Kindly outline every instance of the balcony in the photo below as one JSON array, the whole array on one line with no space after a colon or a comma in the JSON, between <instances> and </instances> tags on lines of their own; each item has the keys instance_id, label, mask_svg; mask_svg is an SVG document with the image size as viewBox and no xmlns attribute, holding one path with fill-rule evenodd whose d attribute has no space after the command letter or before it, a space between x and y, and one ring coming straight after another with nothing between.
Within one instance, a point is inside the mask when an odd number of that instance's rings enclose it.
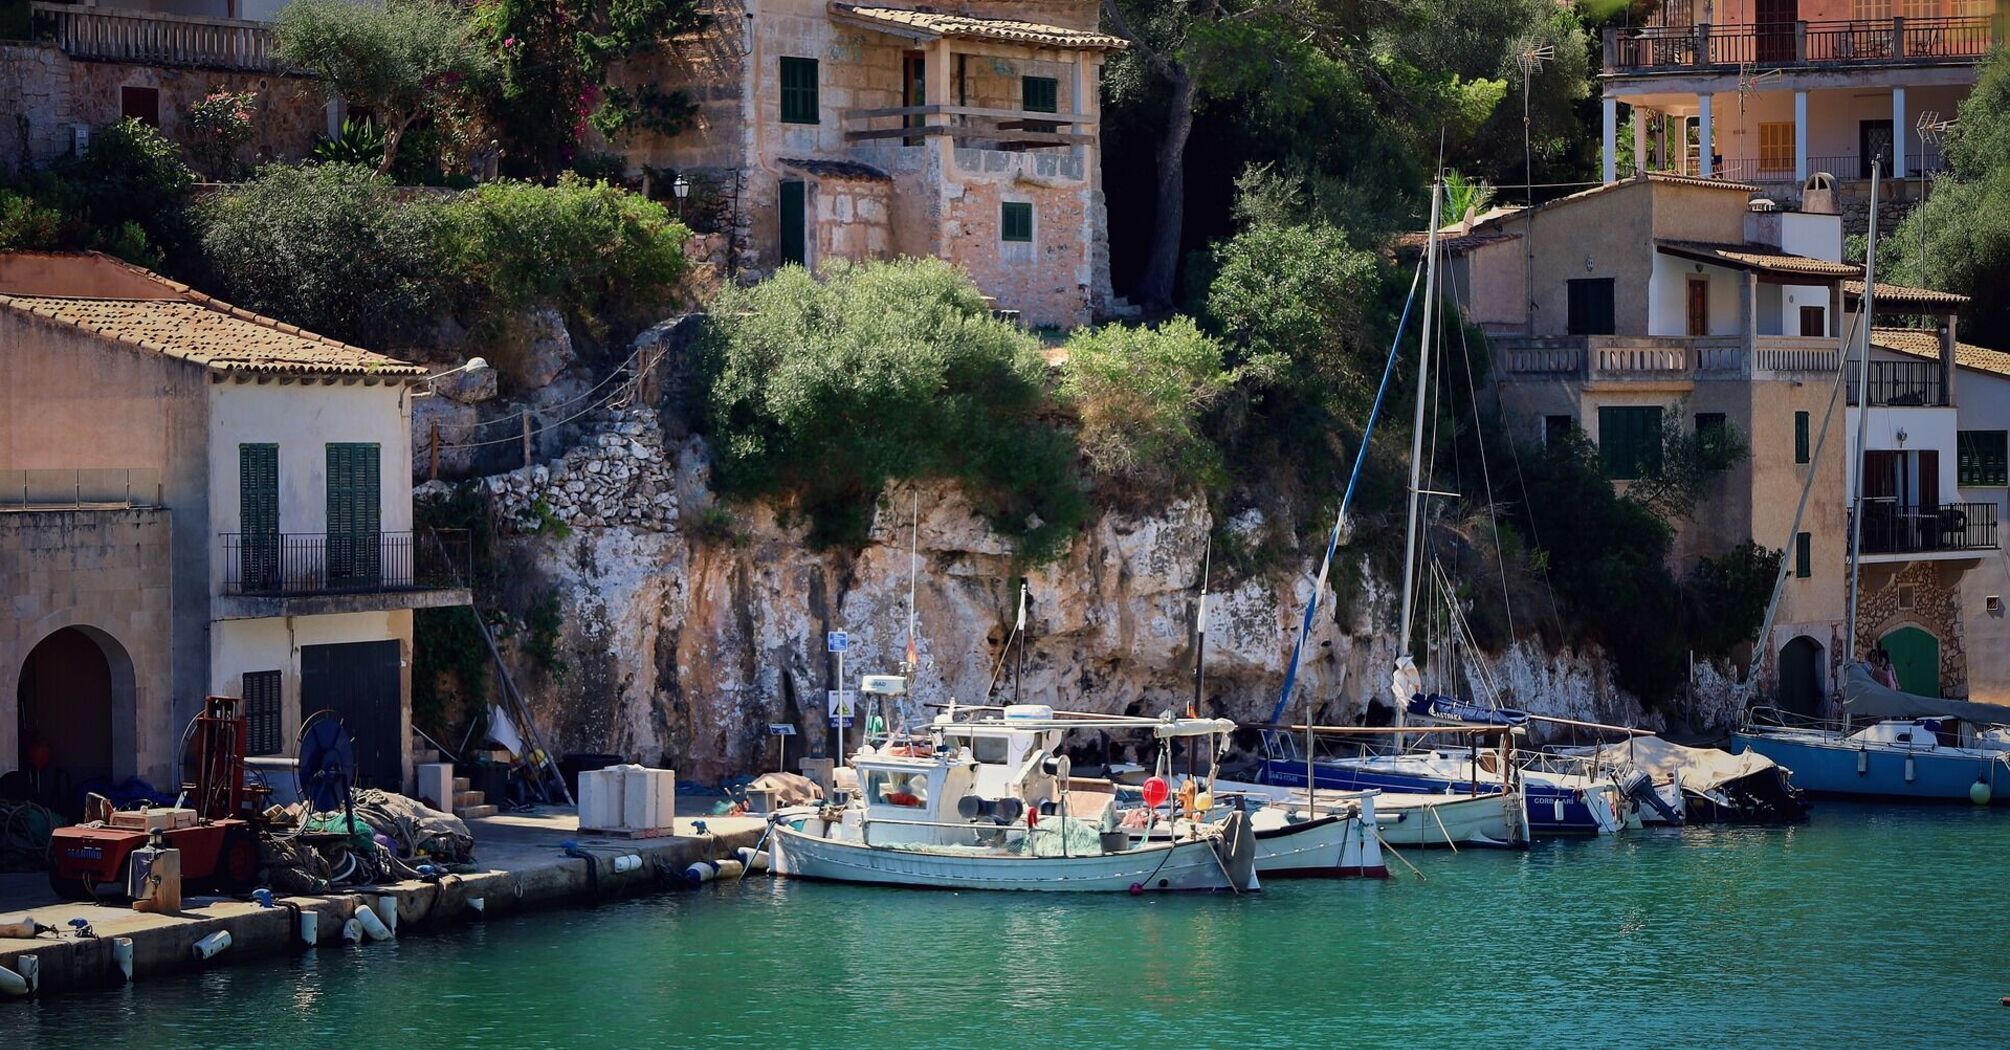
<instances>
[{"instance_id":1,"label":"balcony","mask_svg":"<svg viewBox=\"0 0 2010 1050\"><path fill-rule=\"evenodd\" d=\"M1591 381L1725 379L1825 373L1832 375L1842 362L1837 339L1772 336L1756 336L1749 345L1737 336L1689 337L1597 336L1527 337L1493 336L1502 369L1510 379L1586 379Z\"/></svg>"},{"instance_id":2,"label":"balcony","mask_svg":"<svg viewBox=\"0 0 2010 1050\"><path fill-rule=\"evenodd\" d=\"M72 58L149 65L255 72L283 72L283 66L276 54L271 29L267 23L227 18L164 14L133 10L37 2L30 5L37 20L52 28L49 35L57 46Z\"/></svg>"},{"instance_id":3,"label":"balcony","mask_svg":"<svg viewBox=\"0 0 2010 1050\"><path fill-rule=\"evenodd\" d=\"M1713 159L1712 177L1734 182L1755 183L1797 182L1791 156L1781 159L1718 156ZM1808 172L1825 172L1840 179L1869 179L1871 172L1871 163L1855 152L1831 155L1811 155L1808 159ZM1948 171L1948 166L1944 156L1937 150L1928 150L1921 157L1916 141L1909 144L1905 177L1923 177ZM1881 175L1885 178L1894 178L1892 160L1888 157L1883 159ZM1698 160L1693 149L1687 170L1691 172L1701 171Z\"/></svg>"},{"instance_id":4,"label":"balcony","mask_svg":"<svg viewBox=\"0 0 2010 1050\"><path fill-rule=\"evenodd\" d=\"M468 603L469 536L460 530L429 530L420 532L384 532L365 537L330 534L224 534L219 538L222 558L219 618L249 618L435 607Z\"/></svg>"},{"instance_id":5,"label":"balcony","mask_svg":"<svg viewBox=\"0 0 2010 1050\"><path fill-rule=\"evenodd\" d=\"M931 137L948 136L957 148L1016 152L1033 149L1095 145L1097 118L1088 115L931 104L927 105L844 110L841 115L847 144L919 145Z\"/></svg>"},{"instance_id":6,"label":"balcony","mask_svg":"<svg viewBox=\"0 0 2010 1050\"><path fill-rule=\"evenodd\" d=\"M1944 407L1947 403L1944 392L1942 366L1933 361L1872 361L1869 365L1870 405L1874 407ZM1859 370L1852 366L1847 377L1849 405L1859 404Z\"/></svg>"},{"instance_id":7,"label":"balcony","mask_svg":"<svg viewBox=\"0 0 2010 1050\"><path fill-rule=\"evenodd\" d=\"M1635 28L1607 27L1603 32L1606 75L1685 71L1736 71L1743 67L1827 67L1860 65L1976 63L1989 56L1998 41L1993 19L1985 16L1941 18L1903 18L1825 22L1786 22L1716 26L1708 24Z\"/></svg>"},{"instance_id":8,"label":"balcony","mask_svg":"<svg viewBox=\"0 0 2010 1050\"><path fill-rule=\"evenodd\" d=\"M1862 552L1866 555L1919 555L1995 550L1998 546L1998 506L1994 503L1957 503L1932 506L1910 506L1888 499L1867 499L1863 506Z\"/></svg>"}]
</instances>

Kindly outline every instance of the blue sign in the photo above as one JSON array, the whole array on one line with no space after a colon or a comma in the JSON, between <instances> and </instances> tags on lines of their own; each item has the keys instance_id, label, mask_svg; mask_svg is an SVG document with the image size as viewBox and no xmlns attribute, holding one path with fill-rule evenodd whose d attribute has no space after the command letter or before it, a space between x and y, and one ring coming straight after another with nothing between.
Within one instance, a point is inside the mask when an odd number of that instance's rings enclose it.
<instances>
[{"instance_id":1,"label":"blue sign","mask_svg":"<svg viewBox=\"0 0 2010 1050\"><path fill-rule=\"evenodd\" d=\"M833 653L842 653L848 650L848 639L846 631L838 630L827 632L827 651Z\"/></svg>"}]
</instances>

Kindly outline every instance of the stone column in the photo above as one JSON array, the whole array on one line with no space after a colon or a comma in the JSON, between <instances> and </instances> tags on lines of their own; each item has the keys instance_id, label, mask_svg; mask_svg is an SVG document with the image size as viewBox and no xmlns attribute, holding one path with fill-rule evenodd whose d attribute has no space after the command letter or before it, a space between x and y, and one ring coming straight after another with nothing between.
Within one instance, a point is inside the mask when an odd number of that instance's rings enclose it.
<instances>
[{"instance_id":1,"label":"stone column","mask_svg":"<svg viewBox=\"0 0 2010 1050\"><path fill-rule=\"evenodd\" d=\"M1794 94L1795 156L1795 179L1804 185L1809 175L1809 152L1808 99L1806 90L1796 90Z\"/></svg>"},{"instance_id":2,"label":"stone column","mask_svg":"<svg viewBox=\"0 0 2010 1050\"><path fill-rule=\"evenodd\" d=\"M1611 97L1605 97L1602 102L1603 123L1602 130L1602 168L1603 182L1608 184L1617 181L1616 170L1616 144L1617 100Z\"/></svg>"},{"instance_id":3,"label":"stone column","mask_svg":"<svg viewBox=\"0 0 2010 1050\"><path fill-rule=\"evenodd\" d=\"M1699 173L1703 178L1711 177L1714 172L1713 143L1713 95L1709 93L1699 94L1699 105L1700 109L1698 139Z\"/></svg>"},{"instance_id":4,"label":"stone column","mask_svg":"<svg viewBox=\"0 0 2010 1050\"><path fill-rule=\"evenodd\" d=\"M1640 174L1648 171L1648 147L1647 124L1652 112L1639 106L1633 106L1632 111L1634 159L1634 174Z\"/></svg>"},{"instance_id":5,"label":"stone column","mask_svg":"<svg viewBox=\"0 0 2010 1050\"><path fill-rule=\"evenodd\" d=\"M1892 94L1893 142L1891 163L1892 177L1902 179L1908 175L1906 149L1907 135L1911 129L1906 112L1906 89L1902 87L1893 87Z\"/></svg>"}]
</instances>

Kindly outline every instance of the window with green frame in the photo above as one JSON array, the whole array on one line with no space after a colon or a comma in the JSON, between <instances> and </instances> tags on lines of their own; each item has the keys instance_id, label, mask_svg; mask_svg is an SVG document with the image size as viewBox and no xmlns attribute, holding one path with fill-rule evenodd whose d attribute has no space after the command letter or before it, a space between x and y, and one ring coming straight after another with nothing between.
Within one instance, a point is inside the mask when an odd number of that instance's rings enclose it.
<instances>
[{"instance_id":1,"label":"window with green frame","mask_svg":"<svg viewBox=\"0 0 2010 1050\"><path fill-rule=\"evenodd\" d=\"M1810 460L1810 413L1805 411L1796 411L1794 417L1795 464L1807 464Z\"/></svg>"},{"instance_id":2,"label":"window with green frame","mask_svg":"<svg viewBox=\"0 0 2010 1050\"><path fill-rule=\"evenodd\" d=\"M783 123L820 124L819 86L819 65L817 59L785 56L779 59L780 89L780 118Z\"/></svg>"},{"instance_id":3,"label":"window with green frame","mask_svg":"<svg viewBox=\"0 0 2010 1050\"><path fill-rule=\"evenodd\" d=\"M1003 202L1001 206L1001 240L1007 242L1030 243L1033 239L1033 214L1032 205L1027 202Z\"/></svg>"},{"instance_id":4,"label":"window with green frame","mask_svg":"<svg viewBox=\"0 0 2010 1050\"><path fill-rule=\"evenodd\" d=\"M1812 577L1811 534L1807 532L1796 533L1795 540L1794 569L1796 577L1804 579Z\"/></svg>"},{"instance_id":5,"label":"window with green frame","mask_svg":"<svg viewBox=\"0 0 2010 1050\"><path fill-rule=\"evenodd\" d=\"M1052 77L1024 76L1022 80L1022 105L1024 110L1032 112L1051 113L1058 113L1058 80Z\"/></svg>"},{"instance_id":6,"label":"window with green frame","mask_svg":"<svg viewBox=\"0 0 2010 1050\"><path fill-rule=\"evenodd\" d=\"M1963 486L2003 486L2010 483L2010 431L1964 431L1957 433L1958 485Z\"/></svg>"},{"instance_id":7,"label":"window with green frame","mask_svg":"<svg viewBox=\"0 0 2010 1050\"><path fill-rule=\"evenodd\" d=\"M1662 449L1662 408L1658 406L1599 407L1599 440L1601 464L1607 477L1615 479L1635 479L1659 467Z\"/></svg>"}]
</instances>

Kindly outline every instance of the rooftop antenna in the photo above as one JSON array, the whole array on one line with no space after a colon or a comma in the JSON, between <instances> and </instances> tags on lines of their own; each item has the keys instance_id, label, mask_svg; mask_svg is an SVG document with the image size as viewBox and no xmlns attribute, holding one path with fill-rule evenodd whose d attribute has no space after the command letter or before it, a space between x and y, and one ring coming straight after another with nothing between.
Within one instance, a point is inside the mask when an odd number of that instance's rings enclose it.
<instances>
[{"instance_id":1,"label":"rooftop antenna","mask_svg":"<svg viewBox=\"0 0 2010 1050\"><path fill-rule=\"evenodd\" d=\"M1524 151L1524 183L1525 313L1528 334L1534 335L1536 302L1533 292L1534 247L1533 242L1532 147L1531 86L1533 77L1540 72L1544 63L1555 57L1554 45L1539 42L1533 38L1523 38L1515 48L1516 61L1522 75Z\"/></svg>"},{"instance_id":2,"label":"rooftop antenna","mask_svg":"<svg viewBox=\"0 0 2010 1050\"><path fill-rule=\"evenodd\" d=\"M1927 174L1927 154L1929 147L1938 147L1946 133L1957 122L1953 119L1941 119L1937 110L1928 110L1919 115L1914 129L1920 140L1919 160L1922 177ZM1925 221L1918 224L1919 253L1913 271L1913 279L1922 287L1930 287L1926 274L1926 236Z\"/></svg>"},{"instance_id":3,"label":"rooftop antenna","mask_svg":"<svg viewBox=\"0 0 2010 1050\"><path fill-rule=\"evenodd\" d=\"M1742 145L1746 131L1746 116L1748 95L1755 93L1769 83L1782 77L1782 69L1775 67L1759 73L1753 73L1750 63L1740 63L1738 81L1738 127L1736 133Z\"/></svg>"}]
</instances>

